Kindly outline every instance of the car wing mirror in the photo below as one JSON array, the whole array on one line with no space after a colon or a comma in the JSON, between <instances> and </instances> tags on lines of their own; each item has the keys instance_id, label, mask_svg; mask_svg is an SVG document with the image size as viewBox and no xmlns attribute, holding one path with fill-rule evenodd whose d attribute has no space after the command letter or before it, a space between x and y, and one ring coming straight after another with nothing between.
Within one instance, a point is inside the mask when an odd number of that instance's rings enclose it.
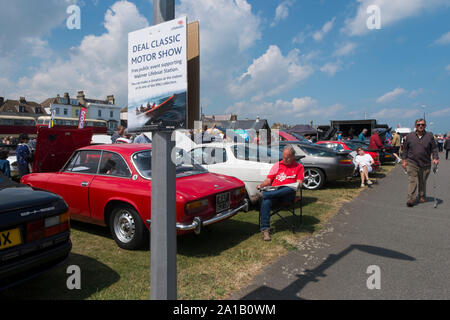
<instances>
[{"instance_id":1,"label":"car wing mirror","mask_svg":"<svg viewBox=\"0 0 450 320\"><path fill-rule=\"evenodd\" d=\"M296 162L300 161L301 159L305 158L305 155L296 155L295 158Z\"/></svg>"}]
</instances>

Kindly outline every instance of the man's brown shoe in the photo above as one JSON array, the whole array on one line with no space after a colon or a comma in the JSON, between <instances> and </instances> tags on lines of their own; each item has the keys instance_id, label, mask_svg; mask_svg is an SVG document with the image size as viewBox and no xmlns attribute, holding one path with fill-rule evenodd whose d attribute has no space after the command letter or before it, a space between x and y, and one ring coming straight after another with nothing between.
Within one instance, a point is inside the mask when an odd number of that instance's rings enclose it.
<instances>
[{"instance_id":1,"label":"man's brown shoe","mask_svg":"<svg viewBox=\"0 0 450 320\"><path fill-rule=\"evenodd\" d=\"M268 230L263 230L262 233L262 239L265 241L271 241L270 231Z\"/></svg>"},{"instance_id":2,"label":"man's brown shoe","mask_svg":"<svg viewBox=\"0 0 450 320\"><path fill-rule=\"evenodd\" d=\"M414 201L412 200L408 200L406 204L407 204L408 207L413 207L414 205Z\"/></svg>"},{"instance_id":3,"label":"man's brown shoe","mask_svg":"<svg viewBox=\"0 0 450 320\"><path fill-rule=\"evenodd\" d=\"M420 197L419 202L421 203L425 203L426 202L426 198L424 197Z\"/></svg>"}]
</instances>

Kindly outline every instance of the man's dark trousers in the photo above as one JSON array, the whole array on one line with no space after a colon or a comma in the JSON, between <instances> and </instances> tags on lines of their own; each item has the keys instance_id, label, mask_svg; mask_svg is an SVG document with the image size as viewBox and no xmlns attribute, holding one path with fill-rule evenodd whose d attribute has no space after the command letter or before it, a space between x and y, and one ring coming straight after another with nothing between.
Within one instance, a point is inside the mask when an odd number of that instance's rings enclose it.
<instances>
[{"instance_id":1,"label":"man's dark trousers","mask_svg":"<svg viewBox=\"0 0 450 320\"><path fill-rule=\"evenodd\" d=\"M261 231L266 230L270 228L270 213L272 208L274 204L281 203L286 203L293 202L295 198L295 192L292 188L286 187L282 187L278 189L273 191L264 191L262 195L262 202L260 212L261 222L260 229Z\"/></svg>"}]
</instances>

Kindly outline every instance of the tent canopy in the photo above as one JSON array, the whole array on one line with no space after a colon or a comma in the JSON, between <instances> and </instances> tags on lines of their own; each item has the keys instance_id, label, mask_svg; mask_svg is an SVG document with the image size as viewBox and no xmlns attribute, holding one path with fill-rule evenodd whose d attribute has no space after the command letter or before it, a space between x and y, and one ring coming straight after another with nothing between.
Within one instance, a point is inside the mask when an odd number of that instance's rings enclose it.
<instances>
[{"instance_id":1,"label":"tent canopy","mask_svg":"<svg viewBox=\"0 0 450 320\"><path fill-rule=\"evenodd\" d=\"M315 135L317 134L317 130L311 126L309 125L297 125L290 129L286 131L289 132L287 133L292 132L303 135Z\"/></svg>"}]
</instances>

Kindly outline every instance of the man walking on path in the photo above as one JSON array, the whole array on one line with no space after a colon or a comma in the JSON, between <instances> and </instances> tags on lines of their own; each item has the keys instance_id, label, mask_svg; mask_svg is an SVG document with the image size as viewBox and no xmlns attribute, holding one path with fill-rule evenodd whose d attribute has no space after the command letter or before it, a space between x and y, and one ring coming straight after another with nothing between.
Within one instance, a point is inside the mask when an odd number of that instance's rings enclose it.
<instances>
[{"instance_id":1,"label":"man walking on path","mask_svg":"<svg viewBox=\"0 0 450 320\"><path fill-rule=\"evenodd\" d=\"M397 160L396 159L396 163L400 163L401 161L400 157L399 156L401 144L401 138L399 134L395 131L393 133L392 140L391 144L393 148L393 153Z\"/></svg>"},{"instance_id":2,"label":"man walking on path","mask_svg":"<svg viewBox=\"0 0 450 320\"><path fill-rule=\"evenodd\" d=\"M446 151L446 160L448 160L448 155L450 151L450 136L447 136L444 143L444 148Z\"/></svg>"},{"instance_id":3,"label":"man walking on path","mask_svg":"<svg viewBox=\"0 0 450 320\"><path fill-rule=\"evenodd\" d=\"M406 170L409 176L408 197L407 206L411 207L415 204L417 188L420 199L419 202L423 204L426 200L426 182L431 170L431 155L433 155L433 164L437 165L439 162L438 148L432 132L425 132L426 124L425 119L419 119L415 121L416 132L409 133L404 143L402 157L403 161L402 165Z\"/></svg>"}]
</instances>

